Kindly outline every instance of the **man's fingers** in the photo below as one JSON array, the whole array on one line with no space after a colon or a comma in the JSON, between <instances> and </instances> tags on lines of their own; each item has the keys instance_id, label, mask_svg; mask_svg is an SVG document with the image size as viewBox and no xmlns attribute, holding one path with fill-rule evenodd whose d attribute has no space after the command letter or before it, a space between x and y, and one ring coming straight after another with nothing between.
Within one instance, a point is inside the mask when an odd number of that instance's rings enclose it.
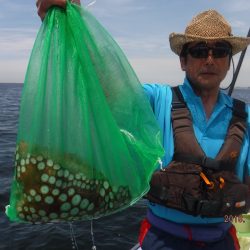
<instances>
[{"instance_id":1,"label":"man's fingers","mask_svg":"<svg viewBox=\"0 0 250 250\"><path fill-rule=\"evenodd\" d=\"M41 19L42 20L43 20L49 8L53 6L58 6L64 8L65 8L66 4L66 0L37 0L36 3L37 8L37 12L39 16Z\"/></svg>"},{"instance_id":2,"label":"man's fingers","mask_svg":"<svg viewBox=\"0 0 250 250\"><path fill-rule=\"evenodd\" d=\"M51 5L55 5L60 7L65 8L66 4L66 0L55 0L53 4Z\"/></svg>"},{"instance_id":3,"label":"man's fingers","mask_svg":"<svg viewBox=\"0 0 250 250\"><path fill-rule=\"evenodd\" d=\"M81 5L81 4L80 0L71 0L71 2L76 4Z\"/></svg>"},{"instance_id":4,"label":"man's fingers","mask_svg":"<svg viewBox=\"0 0 250 250\"><path fill-rule=\"evenodd\" d=\"M66 7L66 0L36 0L37 12L39 16L41 19L42 20L44 19L47 12L50 7L54 6L58 6L64 8ZM81 1L79 0L71 0L71 2L80 5L81 3Z\"/></svg>"}]
</instances>

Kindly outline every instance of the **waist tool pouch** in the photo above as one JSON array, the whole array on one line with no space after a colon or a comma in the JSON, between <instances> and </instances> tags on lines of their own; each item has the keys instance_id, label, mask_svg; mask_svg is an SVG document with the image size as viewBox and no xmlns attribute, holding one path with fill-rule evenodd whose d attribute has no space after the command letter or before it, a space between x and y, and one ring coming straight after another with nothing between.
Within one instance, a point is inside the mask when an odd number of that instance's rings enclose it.
<instances>
[{"instance_id":1,"label":"waist tool pouch","mask_svg":"<svg viewBox=\"0 0 250 250\"><path fill-rule=\"evenodd\" d=\"M172 162L167 168L155 172L152 177L150 191L147 195L148 199L153 202L183 211L184 212L195 216L199 215L207 217L217 217L227 215L238 215L246 212L246 201L248 193L248 186L241 183L237 176L233 173L229 171L224 171L205 173L199 165L190 164L178 162Z\"/></svg>"}]
</instances>

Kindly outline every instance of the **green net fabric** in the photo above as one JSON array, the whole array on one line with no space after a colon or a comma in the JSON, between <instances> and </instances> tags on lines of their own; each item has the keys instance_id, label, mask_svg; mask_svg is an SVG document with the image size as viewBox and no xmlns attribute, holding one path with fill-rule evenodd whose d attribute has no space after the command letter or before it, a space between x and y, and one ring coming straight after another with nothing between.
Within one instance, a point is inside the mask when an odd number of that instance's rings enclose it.
<instances>
[{"instance_id":1,"label":"green net fabric","mask_svg":"<svg viewBox=\"0 0 250 250\"><path fill-rule=\"evenodd\" d=\"M25 221L34 223L56 221L67 221L91 219L114 213L133 204L148 191L151 174L157 166L157 161L163 154L160 132L150 106L137 77L120 48L109 34L91 14L78 6L68 3L65 10L55 7L49 11L38 33L31 55L27 71L22 95L17 142L15 157L15 172L11 190L10 203L6 210L8 217L13 221Z\"/></svg>"}]
</instances>

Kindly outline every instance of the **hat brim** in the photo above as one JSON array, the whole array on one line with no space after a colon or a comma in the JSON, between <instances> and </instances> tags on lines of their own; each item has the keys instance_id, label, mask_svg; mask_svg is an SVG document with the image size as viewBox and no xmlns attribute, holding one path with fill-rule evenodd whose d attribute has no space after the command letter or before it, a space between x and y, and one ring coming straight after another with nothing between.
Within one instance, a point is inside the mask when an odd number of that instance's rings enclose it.
<instances>
[{"instance_id":1,"label":"hat brim","mask_svg":"<svg viewBox=\"0 0 250 250\"><path fill-rule=\"evenodd\" d=\"M212 41L221 40L226 41L231 44L232 48L232 54L234 55L245 49L250 43L250 38L246 37L226 36L228 37L204 37L193 35L189 35L177 33L171 33L169 37L170 46L173 52L177 54L178 55L180 55L182 48L184 44L192 42L205 41Z\"/></svg>"}]
</instances>

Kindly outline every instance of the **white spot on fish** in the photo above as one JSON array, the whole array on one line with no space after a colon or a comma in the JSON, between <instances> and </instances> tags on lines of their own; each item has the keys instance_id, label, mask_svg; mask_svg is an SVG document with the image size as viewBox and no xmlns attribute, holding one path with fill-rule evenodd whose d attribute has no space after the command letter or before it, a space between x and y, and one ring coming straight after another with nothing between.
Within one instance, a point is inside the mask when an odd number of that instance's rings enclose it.
<instances>
[{"instance_id":1,"label":"white spot on fish","mask_svg":"<svg viewBox=\"0 0 250 250\"><path fill-rule=\"evenodd\" d=\"M39 156L38 155L36 159L38 160L36 161L42 161L43 159L44 158L40 155Z\"/></svg>"},{"instance_id":2,"label":"white spot on fish","mask_svg":"<svg viewBox=\"0 0 250 250\"><path fill-rule=\"evenodd\" d=\"M63 211L69 211L71 207L71 204L67 202L65 203L63 203L60 208L62 212Z\"/></svg>"},{"instance_id":3,"label":"white spot on fish","mask_svg":"<svg viewBox=\"0 0 250 250\"><path fill-rule=\"evenodd\" d=\"M70 211L70 213L73 217L74 216L78 214L79 212L79 208L76 207L74 208Z\"/></svg>"},{"instance_id":4,"label":"white spot on fish","mask_svg":"<svg viewBox=\"0 0 250 250\"><path fill-rule=\"evenodd\" d=\"M36 195L35 198L34 198L36 202L40 202L41 200L41 196L40 195Z\"/></svg>"},{"instance_id":5,"label":"white spot on fish","mask_svg":"<svg viewBox=\"0 0 250 250\"><path fill-rule=\"evenodd\" d=\"M30 160L31 163L35 165L37 163L36 159L32 157Z\"/></svg>"},{"instance_id":6,"label":"white spot on fish","mask_svg":"<svg viewBox=\"0 0 250 250\"><path fill-rule=\"evenodd\" d=\"M22 213L19 213L19 217L22 219L26 218L24 217L26 216Z\"/></svg>"},{"instance_id":7,"label":"white spot on fish","mask_svg":"<svg viewBox=\"0 0 250 250\"><path fill-rule=\"evenodd\" d=\"M30 207L30 211L31 213L35 213L37 211L32 207Z\"/></svg>"},{"instance_id":8,"label":"white spot on fish","mask_svg":"<svg viewBox=\"0 0 250 250\"><path fill-rule=\"evenodd\" d=\"M114 199L114 195L111 191L109 194L110 199Z\"/></svg>"},{"instance_id":9,"label":"white spot on fish","mask_svg":"<svg viewBox=\"0 0 250 250\"><path fill-rule=\"evenodd\" d=\"M81 196L77 194L73 196L71 202L74 206L80 205L79 204L81 201Z\"/></svg>"},{"instance_id":10,"label":"white spot on fish","mask_svg":"<svg viewBox=\"0 0 250 250\"><path fill-rule=\"evenodd\" d=\"M77 173L75 176L76 179L79 180L81 179L81 174Z\"/></svg>"},{"instance_id":11,"label":"white spot on fish","mask_svg":"<svg viewBox=\"0 0 250 250\"><path fill-rule=\"evenodd\" d=\"M32 219L36 220L40 217L36 214L32 214L31 217L32 215Z\"/></svg>"},{"instance_id":12,"label":"white spot on fish","mask_svg":"<svg viewBox=\"0 0 250 250\"><path fill-rule=\"evenodd\" d=\"M59 164L55 164L53 167L53 169L58 170L61 168Z\"/></svg>"},{"instance_id":13,"label":"white spot on fish","mask_svg":"<svg viewBox=\"0 0 250 250\"><path fill-rule=\"evenodd\" d=\"M31 188L30 193L31 196L35 196L36 194L36 192L33 188L32 190Z\"/></svg>"},{"instance_id":14,"label":"white spot on fish","mask_svg":"<svg viewBox=\"0 0 250 250\"><path fill-rule=\"evenodd\" d=\"M113 208L113 203L111 201L109 204L109 208L113 209L111 208Z\"/></svg>"},{"instance_id":15,"label":"white spot on fish","mask_svg":"<svg viewBox=\"0 0 250 250\"><path fill-rule=\"evenodd\" d=\"M49 191L49 187L45 185L41 186L40 190L42 194L47 194Z\"/></svg>"},{"instance_id":16,"label":"white spot on fish","mask_svg":"<svg viewBox=\"0 0 250 250\"><path fill-rule=\"evenodd\" d=\"M44 173L44 174L41 175L41 181L46 182L49 180L49 175L48 175Z\"/></svg>"},{"instance_id":17,"label":"white spot on fish","mask_svg":"<svg viewBox=\"0 0 250 250\"><path fill-rule=\"evenodd\" d=\"M44 210L40 210L39 209L38 214L43 217L44 215L45 217L46 213Z\"/></svg>"},{"instance_id":18,"label":"white spot on fish","mask_svg":"<svg viewBox=\"0 0 250 250\"><path fill-rule=\"evenodd\" d=\"M102 188L100 190L100 196L104 197L105 195L105 190L106 189Z\"/></svg>"},{"instance_id":19,"label":"white spot on fish","mask_svg":"<svg viewBox=\"0 0 250 250\"><path fill-rule=\"evenodd\" d=\"M67 213L61 213L60 217L63 218L67 218L69 214Z\"/></svg>"},{"instance_id":20,"label":"white spot on fish","mask_svg":"<svg viewBox=\"0 0 250 250\"><path fill-rule=\"evenodd\" d=\"M54 198L52 196L49 196L45 197L44 201L45 199L45 203L50 204L52 204L54 202Z\"/></svg>"},{"instance_id":21,"label":"white spot on fish","mask_svg":"<svg viewBox=\"0 0 250 250\"><path fill-rule=\"evenodd\" d=\"M89 204L89 200L87 199L83 199L81 203L80 204L80 208L83 209L87 208L87 207Z\"/></svg>"},{"instance_id":22,"label":"white spot on fish","mask_svg":"<svg viewBox=\"0 0 250 250\"><path fill-rule=\"evenodd\" d=\"M69 188L68 191L68 195L70 196L74 195L75 191L73 188Z\"/></svg>"},{"instance_id":23,"label":"white spot on fish","mask_svg":"<svg viewBox=\"0 0 250 250\"><path fill-rule=\"evenodd\" d=\"M45 163L43 162L39 162L37 166L37 167L39 170L43 170L45 167Z\"/></svg>"},{"instance_id":24,"label":"white spot on fish","mask_svg":"<svg viewBox=\"0 0 250 250\"><path fill-rule=\"evenodd\" d=\"M18 206L20 207L17 207L17 211L20 212L22 211L22 207Z\"/></svg>"},{"instance_id":25,"label":"white spot on fish","mask_svg":"<svg viewBox=\"0 0 250 250\"><path fill-rule=\"evenodd\" d=\"M32 201L32 197L28 195L27 198L27 199L30 203Z\"/></svg>"},{"instance_id":26,"label":"white spot on fish","mask_svg":"<svg viewBox=\"0 0 250 250\"><path fill-rule=\"evenodd\" d=\"M59 177L63 177L64 173L62 169L60 169L57 173L58 178Z\"/></svg>"},{"instance_id":27,"label":"white spot on fish","mask_svg":"<svg viewBox=\"0 0 250 250\"><path fill-rule=\"evenodd\" d=\"M94 209L94 203L92 203L88 206L87 210L90 211Z\"/></svg>"},{"instance_id":28,"label":"white spot on fish","mask_svg":"<svg viewBox=\"0 0 250 250\"><path fill-rule=\"evenodd\" d=\"M60 193L59 200L62 200L60 201L65 202L67 199L67 195L63 193L61 195Z\"/></svg>"},{"instance_id":29,"label":"white spot on fish","mask_svg":"<svg viewBox=\"0 0 250 250\"><path fill-rule=\"evenodd\" d=\"M71 173L68 177L68 180L71 181L75 178L74 177Z\"/></svg>"},{"instance_id":30,"label":"white spot on fish","mask_svg":"<svg viewBox=\"0 0 250 250\"><path fill-rule=\"evenodd\" d=\"M66 170L64 172L64 176L66 179L69 175L69 172L70 171Z\"/></svg>"},{"instance_id":31,"label":"white spot on fish","mask_svg":"<svg viewBox=\"0 0 250 250\"><path fill-rule=\"evenodd\" d=\"M107 204L109 200L109 196L105 196L105 201Z\"/></svg>"},{"instance_id":32,"label":"white spot on fish","mask_svg":"<svg viewBox=\"0 0 250 250\"><path fill-rule=\"evenodd\" d=\"M54 176L50 176L49 178L49 182L50 184L54 184L56 182L56 178Z\"/></svg>"},{"instance_id":33,"label":"white spot on fish","mask_svg":"<svg viewBox=\"0 0 250 250\"><path fill-rule=\"evenodd\" d=\"M104 181L103 185L105 189L108 189L109 187L109 183L106 181Z\"/></svg>"},{"instance_id":34,"label":"white spot on fish","mask_svg":"<svg viewBox=\"0 0 250 250\"><path fill-rule=\"evenodd\" d=\"M59 216L55 213L50 213L49 215L50 219L57 219L58 217Z\"/></svg>"},{"instance_id":35,"label":"white spot on fish","mask_svg":"<svg viewBox=\"0 0 250 250\"><path fill-rule=\"evenodd\" d=\"M59 189L53 189L52 194L55 196L59 195L60 192Z\"/></svg>"},{"instance_id":36,"label":"white spot on fish","mask_svg":"<svg viewBox=\"0 0 250 250\"><path fill-rule=\"evenodd\" d=\"M53 165L53 161L50 159L47 160L47 165L50 167L54 166Z\"/></svg>"},{"instance_id":37,"label":"white spot on fish","mask_svg":"<svg viewBox=\"0 0 250 250\"><path fill-rule=\"evenodd\" d=\"M55 184L57 187L61 187L62 185L62 180L57 180Z\"/></svg>"}]
</instances>

